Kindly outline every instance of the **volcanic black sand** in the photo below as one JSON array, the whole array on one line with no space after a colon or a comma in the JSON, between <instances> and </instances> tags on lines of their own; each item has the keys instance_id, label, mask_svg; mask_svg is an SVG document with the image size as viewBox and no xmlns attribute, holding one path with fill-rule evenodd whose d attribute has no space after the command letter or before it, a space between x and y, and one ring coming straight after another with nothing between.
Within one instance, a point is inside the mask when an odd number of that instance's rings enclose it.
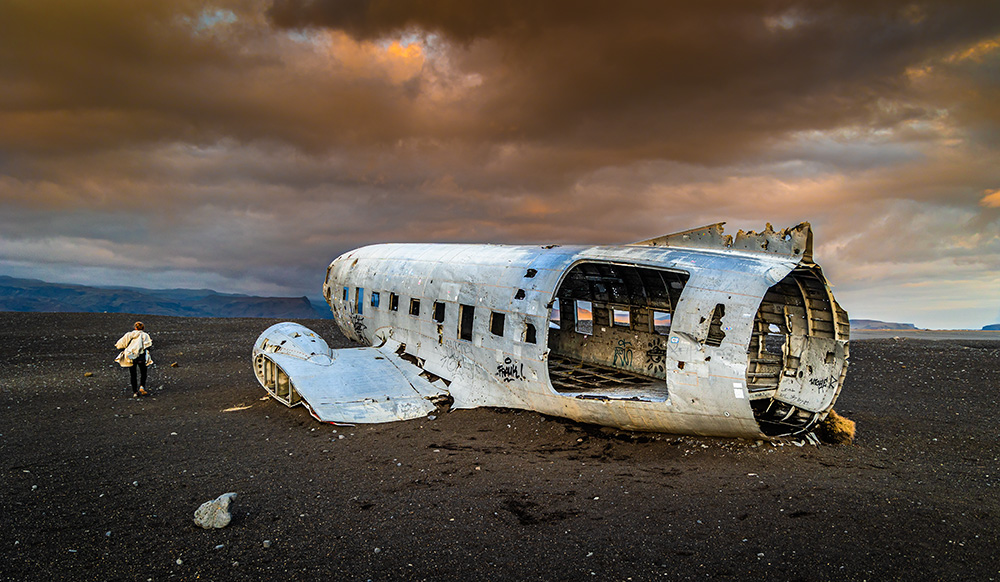
<instances>
[{"instance_id":1,"label":"volcanic black sand","mask_svg":"<svg viewBox=\"0 0 1000 582\"><path fill-rule=\"evenodd\" d=\"M1000 445L997 441L1000 391L1000 342L895 340L853 341L850 371L836 410L858 423L855 445L816 446L634 433L592 427L523 411L495 410L454 411L429 419L375 426L337 427L314 421L303 408L289 409L266 398L250 370L251 343L274 320L141 317L154 339L153 397L131 399L125 370L113 363L114 343L137 317L127 315L0 313L0 578L7 580L624 580L989 580L1000 579ZM195 527L192 514L201 503L230 491L238 493L229 527L210 531ZM349 345L329 321L304 321L336 347Z\"/></svg>"}]
</instances>

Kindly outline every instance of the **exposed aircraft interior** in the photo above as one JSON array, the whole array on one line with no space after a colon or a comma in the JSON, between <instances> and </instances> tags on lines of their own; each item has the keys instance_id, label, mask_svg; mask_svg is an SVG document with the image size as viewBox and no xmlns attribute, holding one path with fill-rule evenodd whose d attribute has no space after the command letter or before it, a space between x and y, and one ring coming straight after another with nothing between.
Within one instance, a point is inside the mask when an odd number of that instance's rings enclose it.
<instances>
[{"instance_id":1,"label":"exposed aircraft interior","mask_svg":"<svg viewBox=\"0 0 1000 582\"><path fill-rule=\"evenodd\" d=\"M550 382L557 392L580 398L625 399L660 402L668 399L665 369L666 343L674 310L688 278L686 273L654 268L596 262L581 262L572 267L561 283L552 306L548 334Z\"/></svg>"},{"instance_id":2,"label":"exposed aircraft interior","mask_svg":"<svg viewBox=\"0 0 1000 582\"><path fill-rule=\"evenodd\" d=\"M670 396L666 379L666 347L674 312L688 278L686 273L663 269L585 261L574 266L561 283L552 306L547 342L551 352L547 363L552 386L558 393L578 398L663 402ZM795 432L817 421L817 414L789 402L808 390L809 381L822 365L832 365L840 356L833 351L837 338L848 335L846 313L835 317L834 306L823 277L814 267L801 266L768 290L755 317L752 338L748 347L747 389L754 415L766 435L776 436ZM719 347L727 335L722 324L726 306L720 302L713 310L704 346Z\"/></svg>"}]
</instances>

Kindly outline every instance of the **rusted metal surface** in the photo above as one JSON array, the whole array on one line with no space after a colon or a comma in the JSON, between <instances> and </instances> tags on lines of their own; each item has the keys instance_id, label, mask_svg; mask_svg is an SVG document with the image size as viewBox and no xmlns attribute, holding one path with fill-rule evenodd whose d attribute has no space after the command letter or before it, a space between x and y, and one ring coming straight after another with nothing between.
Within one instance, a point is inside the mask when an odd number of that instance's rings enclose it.
<instances>
[{"instance_id":1,"label":"rusted metal surface","mask_svg":"<svg viewBox=\"0 0 1000 582\"><path fill-rule=\"evenodd\" d=\"M268 352L289 328L265 331L254 348L258 377L264 384L269 361L286 372L293 396L282 398L277 387L267 391L292 406L295 393L313 409L332 407L343 422L379 422L423 416L434 409L433 400L448 396L454 408L486 406L521 408L587 422L629 429L722 436L773 437L808 432L833 407L847 367L848 317L837 304L818 266L812 262L812 232L805 223L791 229L724 236L721 224L622 246L542 246L398 244L367 246L339 256L329 267L323 291L345 335L366 347L322 353L331 362L304 353L292 362L287 352ZM389 398L377 414L353 404L381 396ZM314 346L308 330L294 330Z\"/></svg>"}]
</instances>

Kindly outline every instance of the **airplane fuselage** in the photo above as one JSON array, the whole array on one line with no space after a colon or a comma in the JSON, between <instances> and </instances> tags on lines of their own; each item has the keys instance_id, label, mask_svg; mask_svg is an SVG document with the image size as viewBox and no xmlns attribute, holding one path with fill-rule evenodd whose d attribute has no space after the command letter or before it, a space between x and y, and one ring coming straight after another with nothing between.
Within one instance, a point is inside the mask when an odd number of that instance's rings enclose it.
<instances>
[{"instance_id":1,"label":"airplane fuselage","mask_svg":"<svg viewBox=\"0 0 1000 582\"><path fill-rule=\"evenodd\" d=\"M636 430L724 436L772 437L807 432L828 413L839 393L846 367L848 327L847 315L837 304L818 266L811 262L811 233L765 231L743 245L716 245L699 231L623 246L526 246L431 244L388 244L363 247L338 257L329 267L323 290L338 325L348 337L383 354L399 357L452 398L452 408L488 406L526 409L585 422Z\"/></svg>"}]
</instances>

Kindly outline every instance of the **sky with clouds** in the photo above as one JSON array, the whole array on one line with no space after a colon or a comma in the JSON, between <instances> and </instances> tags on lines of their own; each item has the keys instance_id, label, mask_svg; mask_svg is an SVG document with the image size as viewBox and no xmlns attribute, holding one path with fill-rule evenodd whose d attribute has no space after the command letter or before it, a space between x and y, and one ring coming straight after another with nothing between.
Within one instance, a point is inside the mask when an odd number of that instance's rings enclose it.
<instances>
[{"instance_id":1,"label":"sky with clouds","mask_svg":"<svg viewBox=\"0 0 1000 582\"><path fill-rule=\"evenodd\" d=\"M887 0L546 1L470 2L466 0L5 0L0 3L0 274L86 284L203 288L254 294L319 296L326 265L344 250L375 242L623 243L726 220L728 231L812 222L818 260L851 318L874 318L938 328L977 328L1000 320L1000 1L899 2Z\"/></svg>"}]
</instances>

